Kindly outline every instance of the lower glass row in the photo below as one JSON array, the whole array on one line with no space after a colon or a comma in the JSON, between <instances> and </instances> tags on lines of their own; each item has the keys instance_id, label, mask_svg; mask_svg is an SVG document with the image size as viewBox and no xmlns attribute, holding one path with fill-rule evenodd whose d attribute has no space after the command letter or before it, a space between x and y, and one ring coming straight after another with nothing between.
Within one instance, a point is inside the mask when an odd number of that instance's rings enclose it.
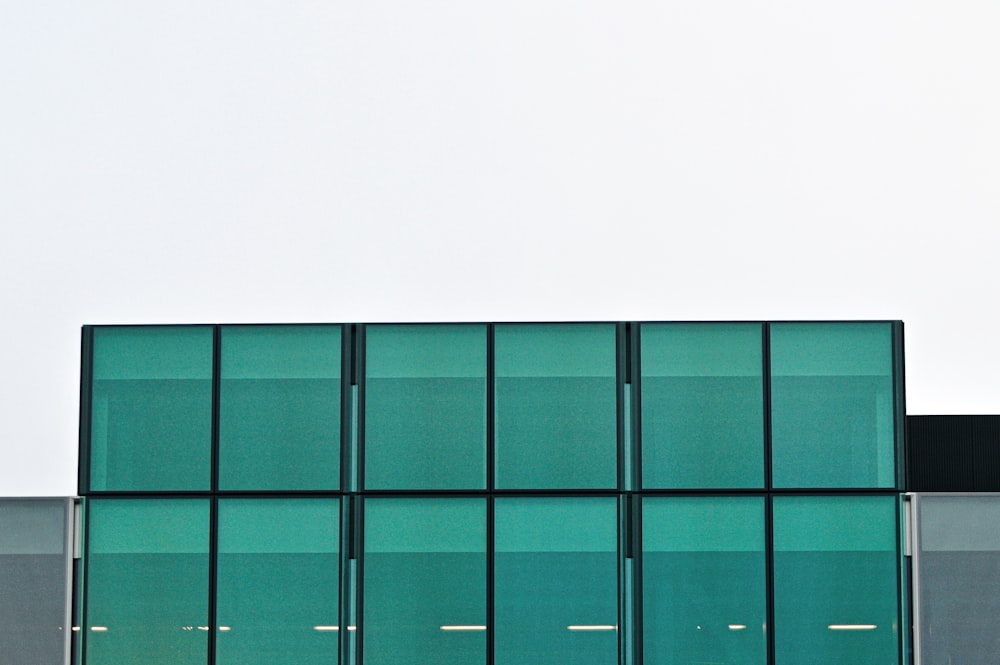
<instances>
[{"instance_id":1,"label":"lower glass row","mask_svg":"<svg viewBox=\"0 0 1000 665\"><path fill-rule=\"evenodd\" d=\"M218 500L215 626L209 623L210 554L210 505L207 499L90 499L87 505L88 536L84 628L84 663L206 664L210 632L214 633L215 664L327 663L390 664L431 662L441 665L487 662L487 500L483 498L368 498L363 501L362 542L355 558L341 555L341 502L337 499L231 499ZM644 663L737 663L751 665L767 663L767 560L765 529L766 497L643 497L638 558L625 556L619 529L625 512L615 497L495 498L493 512L493 662L609 664L636 660L632 642L642 649ZM772 498L774 650L776 663L898 663L900 659L898 507L894 496L781 496Z\"/></svg>"}]
</instances>

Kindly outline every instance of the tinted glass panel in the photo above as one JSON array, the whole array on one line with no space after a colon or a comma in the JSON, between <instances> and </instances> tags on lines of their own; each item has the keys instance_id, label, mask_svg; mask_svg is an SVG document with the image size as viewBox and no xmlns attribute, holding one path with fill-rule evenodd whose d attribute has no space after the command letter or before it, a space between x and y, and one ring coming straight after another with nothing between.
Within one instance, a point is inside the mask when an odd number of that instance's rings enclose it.
<instances>
[{"instance_id":1,"label":"tinted glass panel","mask_svg":"<svg viewBox=\"0 0 1000 665\"><path fill-rule=\"evenodd\" d=\"M406 326L368 326L366 330L366 363L365 486L370 489L485 488L486 394L486 327L479 325L410 325Z\"/></svg>"},{"instance_id":2,"label":"tinted glass panel","mask_svg":"<svg viewBox=\"0 0 1000 665\"><path fill-rule=\"evenodd\" d=\"M365 531L363 651L365 665L395 665L399 663L434 663L438 665L483 664L486 659L486 502L481 499L369 499L365 501Z\"/></svg>"},{"instance_id":3,"label":"tinted glass panel","mask_svg":"<svg viewBox=\"0 0 1000 665\"><path fill-rule=\"evenodd\" d=\"M495 660L498 665L566 663L577 665L604 665L617 662L618 646L617 554L616 549L617 500L609 498L507 498L495 500Z\"/></svg>"},{"instance_id":4,"label":"tinted glass panel","mask_svg":"<svg viewBox=\"0 0 1000 665\"><path fill-rule=\"evenodd\" d=\"M773 480L775 487L893 487L895 483L895 448L891 324L863 323L859 324L775 324L771 326Z\"/></svg>"},{"instance_id":5,"label":"tinted glass panel","mask_svg":"<svg viewBox=\"0 0 1000 665\"><path fill-rule=\"evenodd\" d=\"M898 663L896 497L774 497L774 570L776 662L815 665L834 663Z\"/></svg>"},{"instance_id":6,"label":"tinted glass panel","mask_svg":"<svg viewBox=\"0 0 1000 665\"><path fill-rule=\"evenodd\" d=\"M764 499L759 497L700 497L696 498L644 498L643 503L643 584L644 660L651 665L681 663L738 663L763 665L766 661L766 581L764 537Z\"/></svg>"},{"instance_id":7,"label":"tinted glass panel","mask_svg":"<svg viewBox=\"0 0 1000 665\"><path fill-rule=\"evenodd\" d=\"M220 665L270 665L274 663L313 665L336 663L338 650L339 528L339 501L335 499L289 499L225 500L219 502L218 616L217 661Z\"/></svg>"},{"instance_id":8,"label":"tinted glass panel","mask_svg":"<svg viewBox=\"0 0 1000 665\"><path fill-rule=\"evenodd\" d=\"M335 489L339 486L341 332L339 326L225 327L222 332L220 435L220 489Z\"/></svg>"},{"instance_id":9,"label":"tinted glass panel","mask_svg":"<svg viewBox=\"0 0 1000 665\"><path fill-rule=\"evenodd\" d=\"M495 329L496 387L496 485L503 488L614 488L617 482L616 357L615 325L606 324L535 325L499 325Z\"/></svg>"},{"instance_id":10,"label":"tinted glass panel","mask_svg":"<svg viewBox=\"0 0 1000 665\"><path fill-rule=\"evenodd\" d=\"M1000 634L996 629L996 618L1000 612L1000 532L1000 497L994 495L968 496L921 496L919 500L919 550L914 560L916 598L919 608L919 643L924 663L990 663L1000 661Z\"/></svg>"},{"instance_id":11,"label":"tinted glass panel","mask_svg":"<svg viewBox=\"0 0 1000 665\"><path fill-rule=\"evenodd\" d=\"M643 486L650 488L740 488L763 487L763 398L761 326L757 324L643 324L641 328L642 450Z\"/></svg>"},{"instance_id":12,"label":"tinted glass panel","mask_svg":"<svg viewBox=\"0 0 1000 665\"><path fill-rule=\"evenodd\" d=\"M91 499L88 503L89 540L87 580L86 661L92 665L118 663L140 663L158 665L203 665L207 660L209 547L209 501L172 499L140 500L109 500Z\"/></svg>"},{"instance_id":13,"label":"tinted glass panel","mask_svg":"<svg viewBox=\"0 0 1000 665\"><path fill-rule=\"evenodd\" d=\"M210 484L211 419L212 407L212 356L213 334L211 327L124 327L94 329L90 486L92 490L183 490L208 489Z\"/></svg>"},{"instance_id":14,"label":"tinted glass panel","mask_svg":"<svg viewBox=\"0 0 1000 665\"><path fill-rule=\"evenodd\" d=\"M66 541L68 504L66 500L0 500L0 661L5 665L32 665L63 662L70 630L66 623L69 598L67 573L68 555Z\"/></svg>"}]
</instances>

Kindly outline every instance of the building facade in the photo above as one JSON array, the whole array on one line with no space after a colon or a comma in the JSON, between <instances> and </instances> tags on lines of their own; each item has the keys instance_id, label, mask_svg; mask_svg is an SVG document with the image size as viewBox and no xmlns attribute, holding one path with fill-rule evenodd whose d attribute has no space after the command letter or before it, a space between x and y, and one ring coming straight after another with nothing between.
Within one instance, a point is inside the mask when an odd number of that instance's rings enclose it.
<instances>
[{"instance_id":1,"label":"building facade","mask_svg":"<svg viewBox=\"0 0 1000 665\"><path fill-rule=\"evenodd\" d=\"M86 665L313 663L377 664L682 663L903 665L909 661L908 564L902 544L905 414L901 322L871 322L237 325L85 327L83 335L80 490L85 503L78 656Z\"/></svg>"}]
</instances>

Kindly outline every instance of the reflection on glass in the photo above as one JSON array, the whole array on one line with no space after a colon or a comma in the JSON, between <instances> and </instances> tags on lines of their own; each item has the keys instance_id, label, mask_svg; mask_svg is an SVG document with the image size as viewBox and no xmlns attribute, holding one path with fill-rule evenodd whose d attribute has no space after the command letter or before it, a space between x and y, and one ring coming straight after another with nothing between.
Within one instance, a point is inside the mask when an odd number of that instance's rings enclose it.
<instances>
[{"instance_id":1,"label":"reflection on glass","mask_svg":"<svg viewBox=\"0 0 1000 665\"><path fill-rule=\"evenodd\" d=\"M339 326L227 326L222 329L220 408L220 489L292 490L335 489L339 486L341 330Z\"/></svg>"},{"instance_id":2,"label":"reflection on glass","mask_svg":"<svg viewBox=\"0 0 1000 665\"><path fill-rule=\"evenodd\" d=\"M616 330L613 324L533 324L529 325L498 325L495 330L497 487L506 488L550 489L555 488L614 488L617 482L616 357Z\"/></svg>"},{"instance_id":3,"label":"reflection on glass","mask_svg":"<svg viewBox=\"0 0 1000 665\"><path fill-rule=\"evenodd\" d=\"M828 324L790 323L771 325L772 425L773 482L776 487L790 488L895 487L895 445L891 323Z\"/></svg>"},{"instance_id":4,"label":"reflection on glass","mask_svg":"<svg viewBox=\"0 0 1000 665\"><path fill-rule=\"evenodd\" d=\"M363 652L365 665L395 665L402 662L460 665L485 662L486 582L486 504L484 499L366 499L364 506L365 531Z\"/></svg>"},{"instance_id":5,"label":"reflection on glass","mask_svg":"<svg viewBox=\"0 0 1000 665\"><path fill-rule=\"evenodd\" d=\"M762 497L647 498L642 503L644 660L651 665L674 663L739 663L763 665L766 661L765 619L766 615L766 588L764 533L764 501Z\"/></svg>"},{"instance_id":6,"label":"reflection on glass","mask_svg":"<svg viewBox=\"0 0 1000 665\"><path fill-rule=\"evenodd\" d=\"M110 663L141 663L151 665L204 665L207 659L209 552L209 500L203 499L112 500L89 499L88 504L89 542L87 577L87 625L86 662L91 664Z\"/></svg>"},{"instance_id":7,"label":"reflection on glass","mask_svg":"<svg viewBox=\"0 0 1000 665\"><path fill-rule=\"evenodd\" d=\"M217 662L221 665L268 665L279 662L313 665L335 662L338 647L339 533L339 501L335 499L224 499L219 502L218 616L220 636L217 641Z\"/></svg>"},{"instance_id":8,"label":"reflection on glass","mask_svg":"<svg viewBox=\"0 0 1000 665\"><path fill-rule=\"evenodd\" d=\"M210 482L213 332L210 326L185 327L135 327L95 328L93 332L93 375L91 416L90 483L92 490L185 490L208 489Z\"/></svg>"},{"instance_id":9,"label":"reflection on glass","mask_svg":"<svg viewBox=\"0 0 1000 665\"><path fill-rule=\"evenodd\" d=\"M896 498L892 496L844 496L800 497L774 497L774 576L776 661L816 665L831 663L898 663L897 576L898 554L896 544Z\"/></svg>"},{"instance_id":10,"label":"reflection on glass","mask_svg":"<svg viewBox=\"0 0 1000 665\"><path fill-rule=\"evenodd\" d=\"M485 487L486 407L486 327L481 325L373 325L366 327L366 363L364 483L367 489L465 489Z\"/></svg>"},{"instance_id":11,"label":"reflection on glass","mask_svg":"<svg viewBox=\"0 0 1000 665\"><path fill-rule=\"evenodd\" d=\"M497 498L495 508L495 661L497 665L567 663L594 665L617 662L618 645L617 540L617 499L601 498Z\"/></svg>"},{"instance_id":12,"label":"reflection on glass","mask_svg":"<svg viewBox=\"0 0 1000 665\"><path fill-rule=\"evenodd\" d=\"M643 486L649 488L763 488L763 396L761 324L716 324L641 324L642 452Z\"/></svg>"}]
</instances>

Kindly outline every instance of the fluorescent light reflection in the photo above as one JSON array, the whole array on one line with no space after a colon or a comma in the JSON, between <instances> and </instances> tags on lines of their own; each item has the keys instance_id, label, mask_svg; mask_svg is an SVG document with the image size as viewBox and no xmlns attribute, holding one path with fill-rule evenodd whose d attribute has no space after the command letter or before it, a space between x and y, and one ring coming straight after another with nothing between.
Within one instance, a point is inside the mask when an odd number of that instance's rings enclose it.
<instances>
[{"instance_id":1,"label":"fluorescent light reflection","mask_svg":"<svg viewBox=\"0 0 1000 665\"><path fill-rule=\"evenodd\" d=\"M728 626L729 630L734 631L739 631L744 630L748 627L747 626L742 624L729 624Z\"/></svg>"},{"instance_id":2,"label":"fluorescent light reflection","mask_svg":"<svg viewBox=\"0 0 1000 665\"><path fill-rule=\"evenodd\" d=\"M571 631L612 631L617 630L617 625L570 625L566 628Z\"/></svg>"},{"instance_id":3,"label":"fluorescent light reflection","mask_svg":"<svg viewBox=\"0 0 1000 665\"><path fill-rule=\"evenodd\" d=\"M439 630L446 631L486 631L486 625L442 625Z\"/></svg>"},{"instance_id":4,"label":"fluorescent light reflection","mask_svg":"<svg viewBox=\"0 0 1000 665\"><path fill-rule=\"evenodd\" d=\"M105 626L92 626L91 629L92 632L107 632L108 628Z\"/></svg>"},{"instance_id":5,"label":"fluorescent light reflection","mask_svg":"<svg viewBox=\"0 0 1000 665\"><path fill-rule=\"evenodd\" d=\"M832 624L827 626L829 630L850 631L868 631L877 629L877 625L873 624Z\"/></svg>"},{"instance_id":6,"label":"fluorescent light reflection","mask_svg":"<svg viewBox=\"0 0 1000 665\"><path fill-rule=\"evenodd\" d=\"M327 632L334 632L339 631L339 626L333 625L318 625L313 627L314 631ZM356 626L347 626L347 631L356 631Z\"/></svg>"},{"instance_id":7,"label":"fluorescent light reflection","mask_svg":"<svg viewBox=\"0 0 1000 665\"><path fill-rule=\"evenodd\" d=\"M72 626L71 630L74 632L78 632L80 631L80 627L78 626Z\"/></svg>"},{"instance_id":8,"label":"fluorescent light reflection","mask_svg":"<svg viewBox=\"0 0 1000 665\"><path fill-rule=\"evenodd\" d=\"M227 626L220 626L218 631L227 632L231 630L231 627Z\"/></svg>"},{"instance_id":9,"label":"fluorescent light reflection","mask_svg":"<svg viewBox=\"0 0 1000 665\"><path fill-rule=\"evenodd\" d=\"M210 627L206 626L197 626L198 630L203 631L208 631Z\"/></svg>"}]
</instances>

